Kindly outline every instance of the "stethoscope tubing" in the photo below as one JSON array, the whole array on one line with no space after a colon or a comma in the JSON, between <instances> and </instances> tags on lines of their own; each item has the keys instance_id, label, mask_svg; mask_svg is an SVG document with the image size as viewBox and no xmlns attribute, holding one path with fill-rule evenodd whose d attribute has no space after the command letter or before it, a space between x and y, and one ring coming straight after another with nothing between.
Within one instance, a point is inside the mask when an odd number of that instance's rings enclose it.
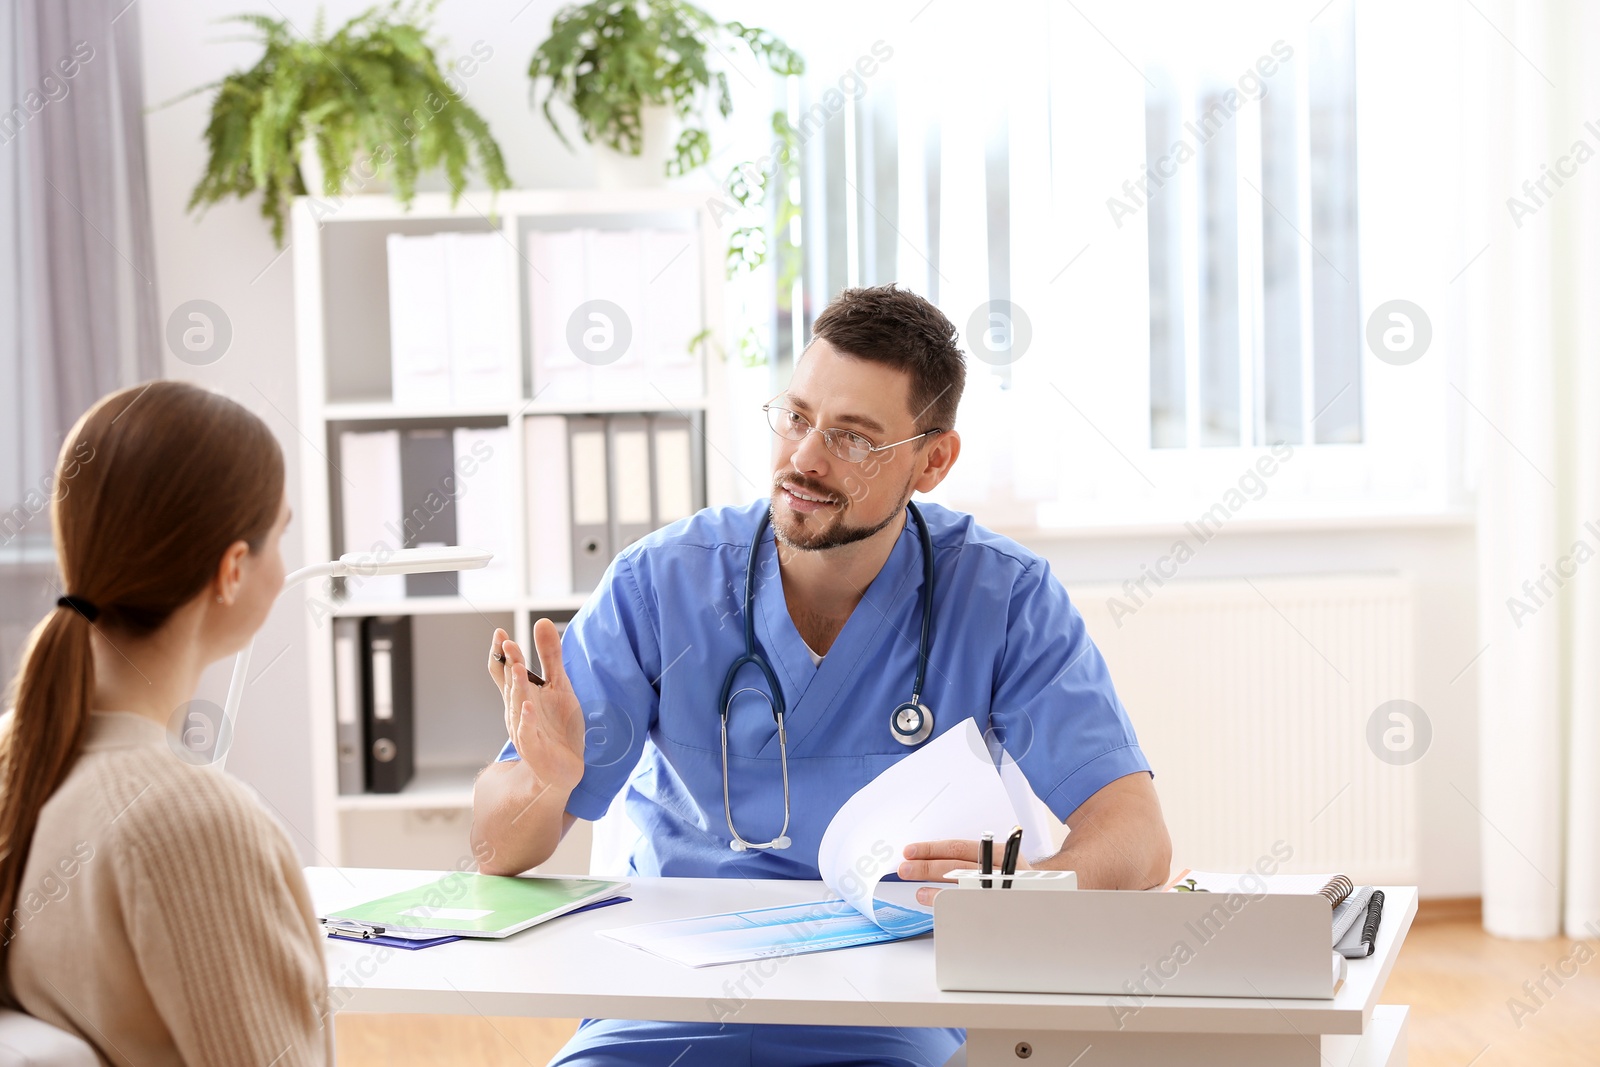
<instances>
[{"instance_id":1,"label":"stethoscope tubing","mask_svg":"<svg viewBox=\"0 0 1600 1067\"><path fill-rule=\"evenodd\" d=\"M726 674L719 701L720 739L725 817L735 851L789 847L788 830L791 814L785 719L786 709L782 688L770 663L756 650L754 628L754 594L758 554L769 520L769 514L762 515L748 554L744 599L744 653L734 661ZM779 835L766 843L749 842L736 830L731 814L730 782L728 752L728 721L733 697L748 690L766 698L776 721L780 752L784 818ZM934 565L932 539L923 516L914 502L906 504L918 527L923 559L924 581L918 664L911 701L891 711L891 733L908 747L921 743L931 732L932 713L920 703L931 646L934 597ZM739 671L748 664L760 670L769 686L768 694L753 686L733 690ZM903 734L895 724L901 709L914 708L924 729Z\"/></svg>"}]
</instances>

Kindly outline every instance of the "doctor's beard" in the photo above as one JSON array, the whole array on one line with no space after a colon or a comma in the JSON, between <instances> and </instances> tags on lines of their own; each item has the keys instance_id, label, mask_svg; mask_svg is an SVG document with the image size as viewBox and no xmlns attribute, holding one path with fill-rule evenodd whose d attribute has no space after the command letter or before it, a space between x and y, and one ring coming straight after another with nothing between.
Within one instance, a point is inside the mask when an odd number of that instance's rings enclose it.
<instances>
[{"instance_id":1,"label":"doctor's beard","mask_svg":"<svg viewBox=\"0 0 1600 1067\"><path fill-rule=\"evenodd\" d=\"M791 471L776 477L769 505L769 516L777 540L786 547L806 551L821 551L845 546L866 540L884 529L903 513L911 494L912 479L909 475L900 493L898 504L879 519L867 525L851 525L844 517L844 511L854 505L852 501L828 490ZM782 500L784 481L807 493L826 497L834 501L834 506L826 511L804 515L796 514Z\"/></svg>"}]
</instances>

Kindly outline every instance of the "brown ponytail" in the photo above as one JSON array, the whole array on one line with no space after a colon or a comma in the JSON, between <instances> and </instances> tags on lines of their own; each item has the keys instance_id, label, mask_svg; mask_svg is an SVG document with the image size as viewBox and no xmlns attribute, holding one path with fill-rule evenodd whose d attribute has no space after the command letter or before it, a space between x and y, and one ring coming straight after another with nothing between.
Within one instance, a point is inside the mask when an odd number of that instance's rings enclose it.
<instances>
[{"instance_id":1,"label":"brown ponytail","mask_svg":"<svg viewBox=\"0 0 1600 1067\"><path fill-rule=\"evenodd\" d=\"M184 382L157 381L106 395L78 420L59 452L51 514L62 592L93 606L59 605L33 629L10 690L15 702L0 736L0 930L9 931L31 842L43 805L64 780L82 747L94 685L91 630L136 637L153 632L209 585L228 546L243 539L256 551L277 519L285 484L281 450L265 423L236 402ZM4 983L8 934L0 937L0 988Z\"/></svg>"}]
</instances>

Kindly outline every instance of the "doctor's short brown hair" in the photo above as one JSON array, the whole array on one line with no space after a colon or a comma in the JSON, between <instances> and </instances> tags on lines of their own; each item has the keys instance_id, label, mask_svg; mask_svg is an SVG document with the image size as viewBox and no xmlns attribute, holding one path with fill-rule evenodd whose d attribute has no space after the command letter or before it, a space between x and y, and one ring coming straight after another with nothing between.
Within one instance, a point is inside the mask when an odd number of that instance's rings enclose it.
<instances>
[{"instance_id":1,"label":"doctor's short brown hair","mask_svg":"<svg viewBox=\"0 0 1600 1067\"><path fill-rule=\"evenodd\" d=\"M919 431L952 429L965 383L965 361L954 325L929 300L892 284L873 287L847 288L828 304L812 325L812 337L825 340L844 355L905 370L910 376L909 405Z\"/></svg>"}]
</instances>

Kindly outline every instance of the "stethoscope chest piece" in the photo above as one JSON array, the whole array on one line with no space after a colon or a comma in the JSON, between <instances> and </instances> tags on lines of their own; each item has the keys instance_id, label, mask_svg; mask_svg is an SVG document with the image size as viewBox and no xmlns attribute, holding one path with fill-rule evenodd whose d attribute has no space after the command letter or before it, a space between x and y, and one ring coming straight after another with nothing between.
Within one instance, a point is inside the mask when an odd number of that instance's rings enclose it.
<instances>
[{"instance_id":1,"label":"stethoscope chest piece","mask_svg":"<svg viewBox=\"0 0 1600 1067\"><path fill-rule=\"evenodd\" d=\"M914 700L902 704L895 708L891 716L891 730L896 740L909 747L917 745L928 739L933 729L933 713L924 705Z\"/></svg>"}]
</instances>

